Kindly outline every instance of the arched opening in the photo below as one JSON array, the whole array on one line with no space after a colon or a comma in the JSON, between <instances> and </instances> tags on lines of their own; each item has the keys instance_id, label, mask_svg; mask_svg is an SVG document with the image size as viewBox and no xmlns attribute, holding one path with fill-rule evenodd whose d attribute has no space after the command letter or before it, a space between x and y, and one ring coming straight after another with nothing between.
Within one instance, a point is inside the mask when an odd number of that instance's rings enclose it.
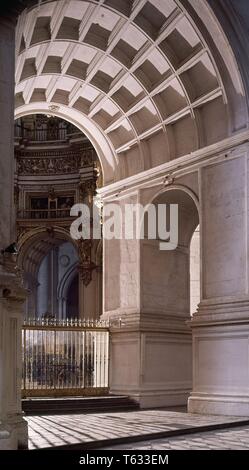
<instances>
[{"instance_id":1,"label":"arched opening","mask_svg":"<svg viewBox=\"0 0 249 470\"><path fill-rule=\"evenodd\" d=\"M102 310L102 244L97 240L93 241L92 248L92 261L94 268L91 274L91 280L86 286L82 280L80 264L80 259L76 242L72 243L70 236L65 230L61 231L58 229L53 232L53 236L44 229L33 230L22 235L19 241L19 248L18 263L23 275L28 294L25 305L25 318L40 318L42 317L60 319L72 318L99 319Z\"/></svg>"},{"instance_id":2,"label":"arched opening","mask_svg":"<svg viewBox=\"0 0 249 470\"><path fill-rule=\"evenodd\" d=\"M66 121L74 128L77 128L80 132L84 134L95 150L102 170L104 183L107 184L114 180L114 175L116 175L118 171L118 165L116 159L115 153L112 147L98 127L94 125L81 113L76 109L71 109L64 105L57 106L50 105L50 103L42 102L40 103L31 103L27 105L24 105L17 109L15 113L15 118L17 122L24 117L38 115L43 115L57 118L61 120Z\"/></svg>"},{"instance_id":3,"label":"arched opening","mask_svg":"<svg viewBox=\"0 0 249 470\"><path fill-rule=\"evenodd\" d=\"M193 278L190 273L191 259L191 240L196 237L196 230L199 224L198 205L197 199L193 193L180 187L174 187L169 190L163 191L154 198L152 202L158 213L159 205L167 208L167 230L172 229L173 221L169 219L169 211L170 205L178 205L178 238L177 247L169 250L164 250L160 248L162 240L158 234L156 240L146 238L141 241L141 304L142 317L146 318L154 324L153 329L145 341L144 374L143 378L144 396L142 400L143 406L162 406L187 405L187 400L192 389L192 340L189 325L191 309L190 302L198 299L191 297L191 282ZM149 392L157 383L157 390L153 395Z\"/></svg>"},{"instance_id":4,"label":"arched opening","mask_svg":"<svg viewBox=\"0 0 249 470\"><path fill-rule=\"evenodd\" d=\"M148 297L148 301L144 302L147 309L153 308L162 313L174 312L177 317L182 315L189 320L190 306L190 250L191 240L199 223L198 210L196 204L196 198L194 200L190 191L188 192L177 188L161 192L152 202L157 210L159 205L168 206L173 205L178 205L178 245L176 249L164 251L160 249L160 239L155 240L146 240L142 243L145 247L142 253L142 258L144 278L144 290L146 298ZM148 270L151 265L153 269ZM156 280L152 281L155 276Z\"/></svg>"},{"instance_id":5,"label":"arched opening","mask_svg":"<svg viewBox=\"0 0 249 470\"><path fill-rule=\"evenodd\" d=\"M40 318L42 317L60 319L73 318L79 318L80 314L79 295L79 283L71 285L75 279L78 280L77 273L77 268L79 264L79 258L75 247L69 242L63 242L50 249L41 262L37 272L37 299L36 316Z\"/></svg>"},{"instance_id":6,"label":"arched opening","mask_svg":"<svg viewBox=\"0 0 249 470\"><path fill-rule=\"evenodd\" d=\"M15 122L15 157L16 161L15 182L15 201L20 269L24 269L26 284L30 292L26 307L26 317L49 317L64 319L69 316L91 319L99 318L101 314L101 259L97 253L99 240L91 239L88 247L71 238L70 229L73 219L70 211L74 204L85 204L92 213L98 188L103 185L102 171L96 151L87 137L78 128L66 120L44 112L37 114L29 114L19 117ZM71 300L69 304L67 297L70 285L77 272L81 272L78 278L78 290L75 285L71 288L77 291L77 296L71 294Z\"/></svg>"}]
</instances>

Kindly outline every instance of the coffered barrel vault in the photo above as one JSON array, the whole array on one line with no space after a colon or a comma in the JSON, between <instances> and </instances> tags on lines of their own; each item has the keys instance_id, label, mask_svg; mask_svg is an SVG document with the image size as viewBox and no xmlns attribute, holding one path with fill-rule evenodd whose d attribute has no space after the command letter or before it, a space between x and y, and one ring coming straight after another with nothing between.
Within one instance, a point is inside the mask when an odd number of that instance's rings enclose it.
<instances>
[{"instance_id":1,"label":"coffered barrel vault","mask_svg":"<svg viewBox=\"0 0 249 470\"><path fill-rule=\"evenodd\" d=\"M247 117L245 94L233 53L224 34L206 1L154 0L105 0L95 1L73 0L39 1L39 5L23 11L18 20L16 39L16 89L15 96L17 116L35 112L49 112L68 119L82 129L95 146L103 167L105 183L121 179L191 153L221 140L246 127ZM212 38L214 34L217 40L215 45Z\"/></svg>"}]
</instances>

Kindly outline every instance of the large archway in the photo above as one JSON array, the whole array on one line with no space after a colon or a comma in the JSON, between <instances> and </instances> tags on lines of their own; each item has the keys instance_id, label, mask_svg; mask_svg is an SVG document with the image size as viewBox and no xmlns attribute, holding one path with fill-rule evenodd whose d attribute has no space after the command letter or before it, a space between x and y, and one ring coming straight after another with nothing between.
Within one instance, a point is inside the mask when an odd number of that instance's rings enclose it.
<instances>
[{"instance_id":1,"label":"large archway","mask_svg":"<svg viewBox=\"0 0 249 470\"><path fill-rule=\"evenodd\" d=\"M16 47L16 117L32 112L48 112L66 118L84 131L95 147L102 163L105 184L113 182L189 154L228 137L238 130L246 129L247 117L246 98L232 49L226 46L227 40L207 1L203 0L192 5L188 2L169 0L126 2L104 1L74 1L64 3L56 1L42 2L23 11L18 20ZM214 34L218 40L213 42Z\"/></svg>"},{"instance_id":2,"label":"large archway","mask_svg":"<svg viewBox=\"0 0 249 470\"><path fill-rule=\"evenodd\" d=\"M15 118L18 119L28 115L41 114L49 115L58 117L67 121L79 128L89 139L92 143L95 149L102 167L103 174L105 183L107 183L114 178L114 173L118 171L116 157L114 150L103 134L99 131L98 127L92 125L92 123L80 113L76 110L71 110L64 106L52 106L48 103L42 103L32 103L17 109L15 114Z\"/></svg>"},{"instance_id":3,"label":"large archway","mask_svg":"<svg viewBox=\"0 0 249 470\"><path fill-rule=\"evenodd\" d=\"M44 317L59 319L65 319L69 313L71 318L74 311L74 317L89 319L98 319L102 312L102 241L94 240L92 244L92 261L96 268L92 274L92 280L88 285L84 285L80 276L78 276L80 270L79 266L80 262L77 242L71 238L69 231L55 225L51 231L49 227L40 227L28 231L20 237L17 245L18 253L18 266L23 274L25 288L29 289L25 307L25 314L26 318L39 318ZM71 310L68 306L68 294L70 290L70 285L77 278L78 285L77 292L78 300L78 310L76 315L76 302Z\"/></svg>"}]
</instances>

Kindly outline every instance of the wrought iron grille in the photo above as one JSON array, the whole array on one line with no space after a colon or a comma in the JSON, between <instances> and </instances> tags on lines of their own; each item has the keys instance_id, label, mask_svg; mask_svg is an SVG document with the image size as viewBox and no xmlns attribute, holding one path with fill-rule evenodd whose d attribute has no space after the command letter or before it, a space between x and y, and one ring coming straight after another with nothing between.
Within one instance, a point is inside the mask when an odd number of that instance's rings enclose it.
<instances>
[{"instance_id":1,"label":"wrought iron grille","mask_svg":"<svg viewBox=\"0 0 249 470\"><path fill-rule=\"evenodd\" d=\"M70 218L70 212L71 208L66 208L62 209L22 209L18 211L17 216L18 219L31 219L42 220L46 219L63 218Z\"/></svg>"},{"instance_id":2,"label":"wrought iron grille","mask_svg":"<svg viewBox=\"0 0 249 470\"><path fill-rule=\"evenodd\" d=\"M23 356L22 385L22 397L35 396L66 396L97 395L107 393L108 387L109 343L109 331L107 322L97 321L71 320L30 319L25 321L22 331L22 352Z\"/></svg>"}]
</instances>

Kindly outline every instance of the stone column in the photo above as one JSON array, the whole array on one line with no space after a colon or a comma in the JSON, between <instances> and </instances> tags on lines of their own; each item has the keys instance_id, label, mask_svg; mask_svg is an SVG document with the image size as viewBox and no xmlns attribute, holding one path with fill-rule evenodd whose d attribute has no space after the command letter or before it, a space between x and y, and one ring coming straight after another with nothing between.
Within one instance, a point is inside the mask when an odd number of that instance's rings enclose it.
<instances>
[{"instance_id":1,"label":"stone column","mask_svg":"<svg viewBox=\"0 0 249 470\"><path fill-rule=\"evenodd\" d=\"M140 317L139 260L140 246L138 240L113 239L109 240L104 238L103 243L103 312L102 319L109 319L111 323L110 376L110 391L115 394L127 394L139 401L141 374L141 368L143 360L142 343L142 334L140 326ZM121 200L117 198L115 204L123 209L125 203L137 202L138 194Z\"/></svg>"},{"instance_id":2,"label":"stone column","mask_svg":"<svg viewBox=\"0 0 249 470\"><path fill-rule=\"evenodd\" d=\"M15 26L12 22L0 17L0 110L1 114L0 125L0 195L1 207L0 236L0 249L5 248L11 243L15 241L14 197L14 105L14 88L15 66Z\"/></svg>"},{"instance_id":3,"label":"stone column","mask_svg":"<svg viewBox=\"0 0 249 470\"><path fill-rule=\"evenodd\" d=\"M18 446L27 447L27 424L23 419L21 409L21 327L23 319L22 310L22 304L25 297L25 293L15 272L13 260L9 259L10 254L1 255L0 266L0 449L17 449ZM4 249L15 241L14 210L14 190L13 186L14 176L14 148L13 144L14 104L15 25L6 18L0 17L0 110L1 114L0 127L0 249Z\"/></svg>"},{"instance_id":4,"label":"stone column","mask_svg":"<svg viewBox=\"0 0 249 470\"><path fill-rule=\"evenodd\" d=\"M21 403L21 378L22 372L21 335L21 331L23 319L23 303L26 297L26 293L24 289L21 285L21 281L18 277L15 270L15 261L10 257L14 255L5 254L1 255L0 266L0 450L7 449L27 448L28 444L28 434L27 423L23 418Z\"/></svg>"},{"instance_id":5,"label":"stone column","mask_svg":"<svg viewBox=\"0 0 249 470\"><path fill-rule=\"evenodd\" d=\"M249 416L249 304L248 267L248 155L249 146L245 145L233 150L216 164L211 164L201 169L201 214L202 292L199 310L193 317L191 324L193 335L193 391L189 400L189 411L195 413L218 414L242 416Z\"/></svg>"}]
</instances>

